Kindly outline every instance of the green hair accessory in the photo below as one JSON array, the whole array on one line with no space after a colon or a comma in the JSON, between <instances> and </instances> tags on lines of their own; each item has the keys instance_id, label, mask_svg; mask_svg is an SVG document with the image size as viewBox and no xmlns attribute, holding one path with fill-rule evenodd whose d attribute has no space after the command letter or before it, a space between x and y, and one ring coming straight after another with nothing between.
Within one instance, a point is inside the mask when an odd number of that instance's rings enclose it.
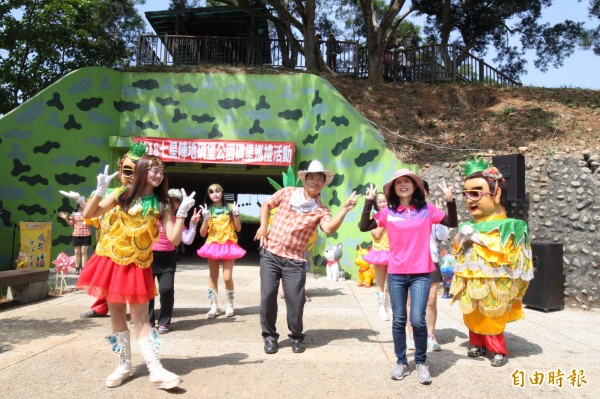
<instances>
[{"instance_id":1,"label":"green hair accessory","mask_svg":"<svg viewBox=\"0 0 600 399\"><path fill-rule=\"evenodd\" d=\"M131 145L129 151L127 155L131 160L136 161L140 159L144 154L145 156L147 152L147 148L146 145L141 142L136 142Z\"/></svg>"},{"instance_id":2,"label":"green hair accessory","mask_svg":"<svg viewBox=\"0 0 600 399\"><path fill-rule=\"evenodd\" d=\"M477 172L485 171L488 168L489 162L484 160L483 157L474 157L471 159L467 159L463 168L463 173L465 177L467 177Z\"/></svg>"}]
</instances>

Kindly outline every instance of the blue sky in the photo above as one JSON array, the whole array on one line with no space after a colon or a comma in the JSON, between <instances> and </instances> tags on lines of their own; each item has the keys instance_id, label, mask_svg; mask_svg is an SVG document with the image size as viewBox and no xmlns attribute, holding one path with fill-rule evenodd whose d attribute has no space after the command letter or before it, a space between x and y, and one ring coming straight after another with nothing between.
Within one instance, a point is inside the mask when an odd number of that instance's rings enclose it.
<instances>
[{"instance_id":1,"label":"blue sky","mask_svg":"<svg viewBox=\"0 0 600 399\"><path fill-rule=\"evenodd\" d=\"M595 56L591 50L578 50L565 61L563 67L556 69L552 67L545 73L535 69L533 65L534 54L530 53L529 62L527 67L529 71L521 77L522 83L527 86L532 86L554 88L566 87L594 89L600 89L600 78L598 74L600 67L600 56ZM543 21L553 24L568 19L586 22L587 28L595 28L600 22L596 20L590 20L588 16L588 10L589 0L579 2L575 0L555 0L553 6L543 11ZM169 0L148 0L145 5L137 7L142 14L146 11L154 11L168 9ZM488 62L493 65L490 61L493 56L488 56Z\"/></svg>"}]
</instances>

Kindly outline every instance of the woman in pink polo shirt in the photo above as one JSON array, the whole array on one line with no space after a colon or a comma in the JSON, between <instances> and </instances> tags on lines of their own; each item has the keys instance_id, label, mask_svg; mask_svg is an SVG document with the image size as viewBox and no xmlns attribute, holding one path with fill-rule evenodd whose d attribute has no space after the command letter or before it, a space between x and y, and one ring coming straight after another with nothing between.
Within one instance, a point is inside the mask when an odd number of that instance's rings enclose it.
<instances>
[{"instance_id":1,"label":"woman in pink polo shirt","mask_svg":"<svg viewBox=\"0 0 600 399\"><path fill-rule=\"evenodd\" d=\"M397 364L390 377L399 381L410 374L406 352L407 297L409 292L411 297L410 322L413 329L415 344L415 360L419 383L427 385L431 383L431 377L426 363L427 333L425 314L430 288L430 273L435 270L430 254L430 237L433 224L442 224L452 228L457 226L457 214L451 186L438 185L443 191L446 198L449 216L432 204L425 201L425 192L422 181L417 175L406 168L395 171L392 177L383 187L389 205L375 214L373 220L370 216L377 189L371 185L366 191L366 199L360 223L360 231L369 231L379 227L385 227L389 238L388 285L393 313L392 332Z\"/></svg>"}]
</instances>

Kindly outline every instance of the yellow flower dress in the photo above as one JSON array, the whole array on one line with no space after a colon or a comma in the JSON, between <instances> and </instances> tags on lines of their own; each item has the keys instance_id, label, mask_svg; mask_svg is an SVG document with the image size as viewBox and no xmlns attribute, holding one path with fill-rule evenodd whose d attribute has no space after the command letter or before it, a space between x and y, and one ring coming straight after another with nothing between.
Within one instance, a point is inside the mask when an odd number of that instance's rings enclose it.
<instances>
[{"instance_id":1,"label":"yellow flower dress","mask_svg":"<svg viewBox=\"0 0 600 399\"><path fill-rule=\"evenodd\" d=\"M505 214L492 216L477 223L471 221L464 223L472 226L482 244L473 243L466 249L454 242L454 255L457 263L450 291L454 295L452 302L458 301L466 325L470 331L483 335L497 335L503 332L507 323L523 318L522 299L533 276L531 249L526 223L520 220L507 218Z\"/></svg>"},{"instance_id":2,"label":"yellow flower dress","mask_svg":"<svg viewBox=\"0 0 600 399\"><path fill-rule=\"evenodd\" d=\"M117 205L100 218L100 228L103 233L97 244L95 254L91 257L80 275L77 287L87 290L88 294L98 297L106 295L108 302L127 303L134 304L147 302L154 297L155 290L151 268L152 260L152 245L158 238L158 219L162 206L154 193L137 200L127 212L123 210ZM115 192L115 197L119 196L126 188L117 188Z\"/></svg>"}]
</instances>

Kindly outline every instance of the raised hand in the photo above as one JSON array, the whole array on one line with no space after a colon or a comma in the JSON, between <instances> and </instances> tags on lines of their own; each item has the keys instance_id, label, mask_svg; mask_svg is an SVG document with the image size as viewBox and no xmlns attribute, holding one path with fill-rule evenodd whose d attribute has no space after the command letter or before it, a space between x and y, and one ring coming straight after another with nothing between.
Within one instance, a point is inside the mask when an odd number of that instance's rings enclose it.
<instances>
[{"instance_id":1,"label":"raised hand","mask_svg":"<svg viewBox=\"0 0 600 399\"><path fill-rule=\"evenodd\" d=\"M238 205L237 207L237 202L234 202L233 205L232 210L232 214L234 217L238 217L240 215L240 211Z\"/></svg>"},{"instance_id":2,"label":"raised hand","mask_svg":"<svg viewBox=\"0 0 600 399\"><path fill-rule=\"evenodd\" d=\"M374 186L371 182L368 188L367 186L365 197L365 199L372 200L374 200L376 196L377 190L377 186Z\"/></svg>"},{"instance_id":3,"label":"raised hand","mask_svg":"<svg viewBox=\"0 0 600 399\"><path fill-rule=\"evenodd\" d=\"M104 197L111 180L118 175L118 171L110 175L108 174L110 166L106 165L103 173L100 173L97 177L97 185L95 195L100 197Z\"/></svg>"},{"instance_id":4,"label":"raised hand","mask_svg":"<svg viewBox=\"0 0 600 399\"><path fill-rule=\"evenodd\" d=\"M193 209L193 214L190 220L190 223L196 225L199 223L201 217L201 213L200 206L199 208Z\"/></svg>"},{"instance_id":5,"label":"raised hand","mask_svg":"<svg viewBox=\"0 0 600 399\"><path fill-rule=\"evenodd\" d=\"M186 190L182 188L181 190L182 194L182 198L181 203L177 211L176 217L179 218L186 218L189 210L195 205L195 199L194 201L195 191L193 192L188 196L185 191Z\"/></svg>"},{"instance_id":6,"label":"raised hand","mask_svg":"<svg viewBox=\"0 0 600 399\"><path fill-rule=\"evenodd\" d=\"M208 211L208 207L205 203L204 206L200 205L199 207L202 215L202 217L205 221L209 221L207 220L210 219L210 212Z\"/></svg>"},{"instance_id":7,"label":"raised hand","mask_svg":"<svg viewBox=\"0 0 600 399\"><path fill-rule=\"evenodd\" d=\"M363 195L359 194L355 194L357 193L354 191L353 191L350 197L345 201L344 208L348 210L349 210L353 209L356 205L358 201L358 199Z\"/></svg>"},{"instance_id":8,"label":"raised hand","mask_svg":"<svg viewBox=\"0 0 600 399\"><path fill-rule=\"evenodd\" d=\"M438 183L437 185L444 193L446 201L449 202L453 201L454 197L453 196L453 185L447 186L445 180L440 184Z\"/></svg>"}]
</instances>

